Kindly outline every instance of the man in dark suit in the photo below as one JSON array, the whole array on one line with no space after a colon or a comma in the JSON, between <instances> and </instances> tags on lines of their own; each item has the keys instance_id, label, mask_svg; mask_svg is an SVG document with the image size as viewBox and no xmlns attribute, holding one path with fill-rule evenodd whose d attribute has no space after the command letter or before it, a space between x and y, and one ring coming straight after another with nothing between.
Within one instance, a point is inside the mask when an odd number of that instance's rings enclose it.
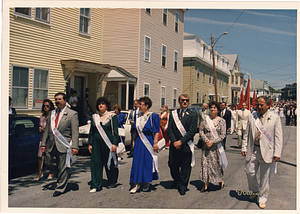
<instances>
[{"instance_id":1,"label":"man in dark suit","mask_svg":"<svg viewBox=\"0 0 300 214\"><path fill-rule=\"evenodd\" d=\"M50 112L48 117L47 122L46 128L42 139L41 148L42 152L45 152L45 147L48 140L49 140L47 151L49 154L50 158L47 162L52 169L54 169L54 156L56 159L56 163L58 170L58 174L57 185L54 192L53 197L61 195L65 190L68 182L70 169L70 161L69 156L78 154L78 141L79 137L78 122L78 113L66 107L66 95L63 93L57 93L55 96L55 102L57 109ZM63 142L67 143L70 148L69 149L65 146ZM55 132L56 129L59 132Z\"/></svg>"},{"instance_id":2,"label":"man in dark suit","mask_svg":"<svg viewBox=\"0 0 300 214\"><path fill-rule=\"evenodd\" d=\"M292 111L292 107L290 104L285 111L286 122L286 126L289 126L291 121Z\"/></svg>"},{"instance_id":3,"label":"man in dark suit","mask_svg":"<svg viewBox=\"0 0 300 214\"><path fill-rule=\"evenodd\" d=\"M220 110L218 114L218 116L222 117L226 122L226 134L227 136L227 130L229 131L231 130L230 126L231 128L231 113L226 107L226 103L224 102L223 101L220 105ZM223 140L223 145L225 151L226 137Z\"/></svg>"},{"instance_id":4,"label":"man in dark suit","mask_svg":"<svg viewBox=\"0 0 300 214\"><path fill-rule=\"evenodd\" d=\"M169 136L170 142L169 159L168 164L170 169L171 175L174 180L170 188L175 188L179 184L178 190L181 195L185 195L191 172L191 166L193 162L193 157L194 147L193 138L197 130L197 113L189 109L188 108L189 102L189 98L187 94L181 94L178 99L179 105L180 103L180 108L170 113L169 120L169 124L167 130ZM185 134L182 134L179 129L181 125L185 130Z\"/></svg>"},{"instance_id":5,"label":"man in dark suit","mask_svg":"<svg viewBox=\"0 0 300 214\"><path fill-rule=\"evenodd\" d=\"M132 144L133 146L133 141L134 129L135 131L134 126L135 122L136 114L140 114L140 111L138 109L138 100L136 100L138 99L134 100L134 107L131 111L129 115L129 117L131 128L130 132L131 134L131 148L129 153L127 157L128 158L132 158L133 156L133 154L134 150Z\"/></svg>"}]
</instances>

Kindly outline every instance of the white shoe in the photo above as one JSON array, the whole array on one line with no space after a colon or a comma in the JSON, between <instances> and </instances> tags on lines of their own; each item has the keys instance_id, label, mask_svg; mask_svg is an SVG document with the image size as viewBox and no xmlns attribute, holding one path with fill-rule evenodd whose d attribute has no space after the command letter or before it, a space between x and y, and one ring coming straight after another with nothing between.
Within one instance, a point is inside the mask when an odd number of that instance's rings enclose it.
<instances>
[{"instance_id":1,"label":"white shoe","mask_svg":"<svg viewBox=\"0 0 300 214\"><path fill-rule=\"evenodd\" d=\"M98 190L95 188L92 189L88 192L93 193L94 193Z\"/></svg>"},{"instance_id":2,"label":"white shoe","mask_svg":"<svg viewBox=\"0 0 300 214\"><path fill-rule=\"evenodd\" d=\"M259 206L262 210L263 209L266 207L266 203L259 202Z\"/></svg>"},{"instance_id":3,"label":"white shoe","mask_svg":"<svg viewBox=\"0 0 300 214\"><path fill-rule=\"evenodd\" d=\"M140 187L140 185L136 186L130 190L130 194L135 194L136 192Z\"/></svg>"}]
</instances>

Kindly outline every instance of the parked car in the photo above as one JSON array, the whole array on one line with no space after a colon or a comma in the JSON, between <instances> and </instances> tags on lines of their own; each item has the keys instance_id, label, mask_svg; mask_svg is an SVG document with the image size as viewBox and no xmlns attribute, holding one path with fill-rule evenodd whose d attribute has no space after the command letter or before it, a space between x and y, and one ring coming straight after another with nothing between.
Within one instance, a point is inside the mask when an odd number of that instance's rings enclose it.
<instances>
[{"instance_id":1,"label":"parked car","mask_svg":"<svg viewBox=\"0 0 300 214\"><path fill-rule=\"evenodd\" d=\"M79 146L82 147L88 146L88 137L90 129L90 122L87 124L79 127ZM124 120L125 122L123 126L124 126L125 130L125 146L131 145L130 144L131 136L130 132L131 128L130 122L128 118L130 111L129 111L123 110L125 111L121 111L125 116Z\"/></svg>"},{"instance_id":2,"label":"parked car","mask_svg":"<svg viewBox=\"0 0 300 214\"><path fill-rule=\"evenodd\" d=\"M39 143L41 138L41 134L39 131L39 118L33 116L23 115L9 115L9 169L26 166L35 163L37 164L37 159L38 161L37 154L38 156Z\"/></svg>"}]
</instances>

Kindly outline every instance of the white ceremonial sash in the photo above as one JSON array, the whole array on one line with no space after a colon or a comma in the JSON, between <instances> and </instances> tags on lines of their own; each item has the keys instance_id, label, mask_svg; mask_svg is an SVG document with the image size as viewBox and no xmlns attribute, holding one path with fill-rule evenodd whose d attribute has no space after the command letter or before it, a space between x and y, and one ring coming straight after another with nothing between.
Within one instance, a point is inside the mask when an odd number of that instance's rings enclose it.
<instances>
[{"instance_id":1,"label":"white ceremonial sash","mask_svg":"<svg viewBox=\"0 0 300 214\"><path fill-rule=\"evenodd\" d=\"M187 133L181 122L178 117L177 110L173 110L172 113L174 119L175 125L176 123L177 128L180 132L182 136L185 136ZM192 157L191 166L193 167L195 164L194 147L194 142L190 140L188 143L189 146L192 153Z\"/></svg>"},{"instance_id":2,"label":"white ceremonial sash","mask_svg":"<svg viewBox=\"0 0 300 214\"><path fill-rule=\"evenodd\" d=\"M220 168L226 168L228 164L228 162L226 156L225 151L222 145L222 142L218 143L217 145L219 153L220 161ZM216 130L210 117L208 116L206 116L206 120L209 127L212 133L214 138L216 139L218 138L218 134Z\"/></svg>"},{"instance_id":3,"label":"white ceremonial sash","mask_svg":"<svg viewBox=\"0 0 300 214\"><path fill-rule=\"evenodd\" d=\"M73 155L72 152L71 144L72 146L72 141L70 141L70 143L65 139L57 129L55 126L56 113L55 110L53 110L51 116L51 129L53 134L60 143L64 145L67 149L66 160L66 167L70 168L72 163L73 165L77 160L77 159L76 155Z\"/></svg>"},{"instance_id":4,"label":"white ceremonial sash","mask_svg":"<svg viewBox=\"0 0 300 214\"><path fill-rule=\"evenodd\" d=\"M263 137L268 141L270 145L274 148L274 142L273 138L267 131L264 127L259 118L258 117L257 111L256 113L255 111L252 115L255 122L255 125L258 129ZM271 168L271 172L275 174L277 173L277 166L278 162L273 162L273 166Z\"/></svg>"},{"instance_id":5,"label":"white ceremonial sash","mask_svg":"<svg viewBox=\"0 0 300 214\"><path fill-rule=\"evenodd\" d=\"M99 114L93 114L93 118L98 131L100 135L106 144L109 149L110 150L107 164L108 168L109 169L110 169L111 161L112 158L115 164L115 168L118 168L118 164L115 152L113 152L111 151L112 147L112 144L109 139L102 127L100 123L100 118Z\"/></svg>"},{"instance_id":6,"label":"white ceremonial sash","mask_svg":"<svg viewBox=\"0 0 300 214\"><path fill-rule=\"evenodd\" d=\"M150 142L149 142L147 138L142 131L145 125L145 123L143 124L141 124L141 117L138 117L136 120L136 128L141 140L145 146L152 156L153 160L153 172L155 172L155 169L158 173L158 159L157 154L158 153L154 152L153 147ZM151 116L152 116L150 113L150 116L148 117L148 121Z\"/></svg>"}]
</instances>

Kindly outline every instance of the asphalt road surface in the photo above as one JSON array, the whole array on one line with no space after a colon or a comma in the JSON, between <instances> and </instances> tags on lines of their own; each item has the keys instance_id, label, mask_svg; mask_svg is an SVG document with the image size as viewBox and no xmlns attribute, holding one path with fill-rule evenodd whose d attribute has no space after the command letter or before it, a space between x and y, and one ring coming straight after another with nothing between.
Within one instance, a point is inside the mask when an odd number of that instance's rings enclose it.
<instances>
[{"instance_id":1,"label":"asphalt road surface","mask_svg":"<svg viewBox=\"0 0 300 214\"><path fill-rule=\"evenodd\" d=\"M202 209L239 210L259 210L257 203L249 201L247 194L248 186L247 179L244 171L245 159L241 154L241 150L237 146L237 134L227 135L226 154L228 161L228 166L225 170L224 174L225 188L220 190L218 186L211 184L209 186L210 191L202 193L200 191L203 185L199 178L201 150L196 147L195 151L196 165L193 167L186 195L181 196L176 189L171 189L172 180L167 163L169 150L163 150L158 154L159 164L159 180L153 181L148 192L139 191L135 194L129 194L130 186L129 180L132 158L127 158L126 152L122 155L123 159L119 163L119 178L117 187L111 189L107 188L108 183L104 171L104 186L101 191L94 193L89 193L90 187L89 183L91 178L90 171L90 157L87 151L82 150L78 156L78 160L71 170L71 175L66 193L58 197L51 197L54 191L55 179L48 181L46 178L39 181L32 181L37 176L37 172L26 175L23 175L9 180L8 187L8 208L110 208L137 209L184 209L197 210ZM278 174L271 174L270 195L265 210L296 210L296 138L297 128L293 126L288 127L283 125L284 146L281 159L278 165ZM18 209L11 209L17 212L21 211ZM49 174L46 170L45 177ZM46 210L51 213L51 209Z\"/></svg>"}]
</instances>

